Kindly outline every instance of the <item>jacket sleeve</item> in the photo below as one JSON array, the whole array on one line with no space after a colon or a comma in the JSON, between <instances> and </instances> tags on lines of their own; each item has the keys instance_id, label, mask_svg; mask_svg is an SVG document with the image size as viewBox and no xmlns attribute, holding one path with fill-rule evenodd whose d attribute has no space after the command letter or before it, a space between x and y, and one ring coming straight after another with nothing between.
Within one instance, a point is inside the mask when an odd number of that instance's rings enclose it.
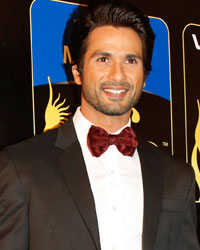
<instances>
[{"instance_id":1,"label":"jacket sleeve","mask_svg":"<svg viewBox=\"0 0 200 250\"><path fill-rule=\"evenodd\" d=\"M178 245L177 249L188 250L200 250L200 248L197 236L196 229L196 214L195 195L195 180L194 173L191 178L191 185L188 192L186 204L185 208L182 215L182 221L180 234L181 236L178 242L179 246Z\"/></svg>"},{"instance_id":2,"label":"jacket sleeve","mask_svg":"<svg viewBox=\"0 0 200 250\"><path fill-rule=\"evenodd\" d=\"M27 250L29 242L28 237L29 237L28 228L28 198L26 194L25 190L18 177L18 174L15 167L13 163L9 158L5 149L0 152L0 250Z\"/></svg>"}]
</instances>

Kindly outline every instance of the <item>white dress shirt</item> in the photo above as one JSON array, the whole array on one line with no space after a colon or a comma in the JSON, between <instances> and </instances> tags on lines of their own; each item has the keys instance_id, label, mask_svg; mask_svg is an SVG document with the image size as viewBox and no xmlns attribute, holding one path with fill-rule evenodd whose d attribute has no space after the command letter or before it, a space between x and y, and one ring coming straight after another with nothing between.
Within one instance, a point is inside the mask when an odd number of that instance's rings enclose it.
<instances>
[{"instance_id":1,"label":"white dress shirt","mask_svg":"<svg viewBox=\"0 0 200 250\"><path fill-rule=\"evenodd\" d=\"M143 209L143 188L141 166L137 150L132 157L122 155L117 149L115 145L111 145L100 157L93 157L90 152L87 146L87 134L92 123L87 120L82 114L79 107L73 118L73 120L78 139L80 143L88 174L92 192L94 197L99 230L101 249L104 250L142 250ZM124 127L114 133L115 134L119 134ZM125 127L130 126L131 121L125 126Z\"/></svg>"}]
</instances>

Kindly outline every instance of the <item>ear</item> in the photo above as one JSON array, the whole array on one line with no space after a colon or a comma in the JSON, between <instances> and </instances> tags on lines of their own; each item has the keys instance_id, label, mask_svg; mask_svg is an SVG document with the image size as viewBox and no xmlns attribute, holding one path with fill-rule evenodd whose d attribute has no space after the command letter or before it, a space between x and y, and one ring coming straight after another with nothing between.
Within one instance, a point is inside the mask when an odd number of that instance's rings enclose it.
<instances>
[{"instance_id":1,"label":"ear","mask_svg":"<svg viewBox=\"0 0 200 250\"><path fill-rule=\"evenodd\" d=\"M72 72L74 79L75 83L79 85L83 84L82 83L81 79L80 72L78 69L77 65L73 65L72 68Z\"/></svg>"}]
</instances>

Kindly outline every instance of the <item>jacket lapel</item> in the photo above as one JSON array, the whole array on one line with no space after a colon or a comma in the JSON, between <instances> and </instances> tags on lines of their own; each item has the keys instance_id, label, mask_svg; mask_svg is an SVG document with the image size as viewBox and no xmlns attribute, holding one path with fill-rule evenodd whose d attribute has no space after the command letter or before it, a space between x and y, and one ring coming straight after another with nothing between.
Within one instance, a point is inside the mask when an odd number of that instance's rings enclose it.
<instances>
[{"instance_id":1,"label":"jacket lapel","mask_svg":"<svg viewBox=\"0 0 200 250\"><path fill-rule=\"evenodd\" d=\"M70 120L58 129L58 138L57 136L56 146L64 150L62 152L58 158L59 166L64 178L65 183L80 214L89 232L90 232L97 249L100 249L100 244L98 228L96 212L95 207L94 200L89 181L84 161L79 142L78 142L74 127L72 120Z\"/></svg>"},{"instance_id":2,"label":"jacket lapel","mask_svg":"<svg viewBox=\"0 0 200 250\"><path fill-rule=\"evenodd\" d=\"M143 179L144 197L144 211L143 234L143 250L153 250L154 248L156 237L159 220L162 199L163 187L163 177L162 168L157 161L156 156L154 156L154 151L150 145L143 146L143 143L139 143L138 151L140 158L142 170Z\"/></svg>"},{"instance_id":3,"label":"jacket lapel","mask_svg":"<svg viewBox=\"0 0 200 250\"><path fill-rule=\"evenodd\" d=\"M62 150L61 154L58 157L59 166L64 178L67 187L87 228L89 232L90 232L97 249L100 249L100 244L97 219L93 195L91 189L84 161L79 142L78 142L72 120L70 120L59 128L57 139L55 145ZM163 187L163 179L162 166L161 168L150 146L140 142L138 146L138 151L141 163L143 180L144 194L144 212L143 235L143 250L153 250L155 243L158 225L162 199Z\"/></svg>"}]
</instances>

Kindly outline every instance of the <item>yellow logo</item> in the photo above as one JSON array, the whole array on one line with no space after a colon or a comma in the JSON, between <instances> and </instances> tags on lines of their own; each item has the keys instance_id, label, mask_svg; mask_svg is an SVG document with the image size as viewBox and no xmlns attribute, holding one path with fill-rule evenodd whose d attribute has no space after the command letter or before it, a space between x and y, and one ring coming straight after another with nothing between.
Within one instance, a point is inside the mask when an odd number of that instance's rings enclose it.
<instances>
[{"instance_id":1,"label":"yellow logo","mask_svg":"<svg viewBox=\"0 0 200 250\"><path fill-rule=\"evenodd\" d=\"M195 173L196 179L197 185L198 183L199 191L200 189L200 173L198 165L198 159L197 157L199 152L200 154L200 105L199 100L197 100L198 112L198 118L197 125L195 131L195 144L192 152L191 159L191 163ZM199 200L196 202L200 203L200 197Z\"/></svg>"},{"instance_id":2,"label":"yellow logo","mask_svg":"<svg viewBox=\"0 0 200 250\"><path fill-rule=\"evenodd\" d=\"M138 111L134 108L132 108L132 117L131 118L133 123L139 123L140 119L140 115Z\"/></svg>"},{"instance_id":3,"label":"yellow logo","mask_svg":"<svg viewBox=\"0 0 200 250\"><path fill-rule=\"evenodd\" d=\"M64 122L69 119L65 116L68 116L72 113L63 112L65 111L70 107L68 106L62 106L65 104L66 100L65 98L61 103L57 103L60 101L60 93L59 93L57 98L53 103L53 91L52 86L49 75L48 77L49 89L49 99L45 112L45 127L43 131L44 132L58 127L64 123Z\"/></svg>"}]
</instances>

